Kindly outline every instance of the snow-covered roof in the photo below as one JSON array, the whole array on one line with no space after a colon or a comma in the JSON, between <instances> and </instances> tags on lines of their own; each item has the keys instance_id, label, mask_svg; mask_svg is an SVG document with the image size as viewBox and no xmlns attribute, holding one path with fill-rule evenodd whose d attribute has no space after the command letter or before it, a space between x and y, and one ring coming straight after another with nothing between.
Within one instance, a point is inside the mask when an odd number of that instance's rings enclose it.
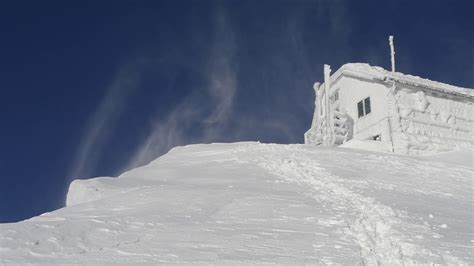
<instances>
[{"instance_id":1,"label":"snow-covered roof","mask_svg":"<svg viewBox=\"0 0 474 266\"><path fill-rule=\"evenodd\" d=\"M469 98L474 98L474 88L465 88L456 86L419 77L398 72L392 72L377 66L372 66L365 63L346 63L330 77L334 80L338 79L342 74L346 74L369 79L375 79L383 81L389 81L394 80L397 82L421 87L442 93L453 94L463 96L469 96Z\"/></svg>"}]
</instances>

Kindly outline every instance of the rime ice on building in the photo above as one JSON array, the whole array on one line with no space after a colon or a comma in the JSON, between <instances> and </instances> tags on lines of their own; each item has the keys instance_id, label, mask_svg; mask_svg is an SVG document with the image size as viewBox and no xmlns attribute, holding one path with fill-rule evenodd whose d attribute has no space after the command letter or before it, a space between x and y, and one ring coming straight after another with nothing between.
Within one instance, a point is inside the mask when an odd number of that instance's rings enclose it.
<instances>
[{"instance_id":1,"label":"rime ice on building","mask_svg":"<svg viewBox=\"0 0 474 266\"><path fill-rule=\"evenodd\" d=\"M305 134L305 144L340 145L353 139L379 141L378 144L386 150L402 154L424 154L450 150L456 147L465 145L474 146L474 136L473 132L474 120L474 89L462 88L392 71L387 71L382 68L360 63L350 63L343 66L330 76L330 67L325 64L325 80L323 84L315 83L314 88L316 94L315 111L311 127Z\"/></svg>"}]
</instances>

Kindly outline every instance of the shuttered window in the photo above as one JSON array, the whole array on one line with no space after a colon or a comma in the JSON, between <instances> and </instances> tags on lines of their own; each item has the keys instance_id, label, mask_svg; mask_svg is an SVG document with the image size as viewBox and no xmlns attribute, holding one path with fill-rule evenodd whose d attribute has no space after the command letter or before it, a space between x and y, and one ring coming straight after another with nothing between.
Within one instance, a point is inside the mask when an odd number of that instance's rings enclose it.
<instances>
[{"instance_id":1,"label":"shuttered window","mask_svg":"<svg viewBox=\"0 0 474 266\"><path fill-rule=\"evenodd\" d=\"M358 109L358 116L359 118L363 116L364 116L364 110L363 101L360 101L360 103L359 101L357 105Z\"/></svg>"},{"instance_id":2,"label":"shuttered window","mask_svg":"<svg viewBox=\"0 0 474 266\"><path fill-rule=\"evenodd\" d=\"M365 99L364 102L365 111L365 115L369 114L371 111L370 101L370 97L369 97Z\"/></svg>"},{"instance_id":3,"label":"shuttered window","mask_svg":"<svg viewBox=\"0 0 474 266\"><path fill-rule=\"evenodd\" d=\"M358 115L359 118L364 116L370 113L371 112L371 108L370 97L367 97L367 98L357 103Z\"/></svg>"}]
</instances>

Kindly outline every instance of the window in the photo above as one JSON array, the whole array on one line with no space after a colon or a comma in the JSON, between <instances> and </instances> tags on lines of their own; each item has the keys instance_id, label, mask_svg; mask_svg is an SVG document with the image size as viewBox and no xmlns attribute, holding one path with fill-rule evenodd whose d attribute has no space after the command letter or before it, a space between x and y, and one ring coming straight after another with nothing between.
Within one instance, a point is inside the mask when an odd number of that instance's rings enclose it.
<instances>
[{"instance_id":1,"label":"window","mask_svg":"<svg viewBox=\"0 0 474 266\"><path fill-rule=\"evenodd\" d=\"M363 101L360 101L360 103L359 101L357 105L358 109L358 116L359 118L363 116L364 116L364 112Z\"/></svg>"},{"instance_id":2,"label":"window","mask_svg":"<svg viewBox=\"0 0 474 266\"><path fill-rule=\"evenodd\" d=\"M382 139L380 134L374 136L373 135L372 140L377 141L381 141Z\"/></svg>"},{"instance_id":3,"label":"window","mask_svg":"<svg viewBox=\"0 0 474 266\"><path fill-rule=\"evenodd\" d=\"M335 103L339 98L338 91L336 91L331 97L331 103Z\"/></svg>"},{"instance_id":4,"label":"window","mask_svg":"<svg viewBox=\"0 0 474 266\"><path fill-rule=\"evenodd\" d=\"M365 99L359 102L358 102L357 106L358 110L358 116L359 118L364 116L370 113L371 112L370 97L369 97Z\"/></svg>"},{"instance_id":5,"label":"window","mask_svg":"<svg viewBox=\"0 0 474 266\"><path fill-rule=\"evenodd\" d=\"M364 102L365 111L365 115L369 114L371 112L370 99L369 97L364 100L365 104Z\"/></svg>"}]
</instances>

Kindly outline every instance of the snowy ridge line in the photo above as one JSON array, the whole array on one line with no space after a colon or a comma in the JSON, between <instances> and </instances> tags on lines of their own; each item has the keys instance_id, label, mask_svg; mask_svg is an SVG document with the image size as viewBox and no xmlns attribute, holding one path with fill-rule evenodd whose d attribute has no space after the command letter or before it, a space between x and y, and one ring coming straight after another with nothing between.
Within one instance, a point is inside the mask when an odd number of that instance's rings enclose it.
<instances>
[{"instance_id":1,"label":"snowy ridge line","mask_svg":"<svg viewBox=\"0 0 474 266\"><path fill-rule=\"evenodd\" d=\"M305 145L262 144L252 143L192 145L175 149L166 155L144 167L136 168L117 178L100 178L83 182L77 193L76 204L18 223L0 224L0 265L66 265L72 262L83 265L142 264L201 264L246 265L250 264L305 265L333 264L342 265L386 264L457 265L473 262L472 186L473 182L472 153L471 149L424 157L405 156L359 150Z\"/></svg>"},{"instance_id":2,"label":"snowy ridge line","mask_svg":"<svg viewBox=\"0 0 474 266\"><path fill-rule=\"evenodd\" d=\"M448 264L465 265L466 263L458 258L447 255L435 254L432 250L410 243L409 237L404 235L395 228L402 224L400 218L403 214L369 197L364 196L352 191L344 186L344 180L337 176L329 173L315 162L307 159L308 156L299 156L304 150L294 146L289 146L278 151L278 157L269 157L258 160L257 165L290 182L303 183L311 185L314 193L313 198L327 200L341 206L349 206L348 211L355 210L357 217L356 221L345 220L346 228L345 233L352 236L360 247L361 265L374 265L387 264L406 265L421 264L426 262L419 255L426 257L431 257ZM274 152L279 149L268 146L259 146L255 149L268 149Z\"/></svg>"}]
</instances>

